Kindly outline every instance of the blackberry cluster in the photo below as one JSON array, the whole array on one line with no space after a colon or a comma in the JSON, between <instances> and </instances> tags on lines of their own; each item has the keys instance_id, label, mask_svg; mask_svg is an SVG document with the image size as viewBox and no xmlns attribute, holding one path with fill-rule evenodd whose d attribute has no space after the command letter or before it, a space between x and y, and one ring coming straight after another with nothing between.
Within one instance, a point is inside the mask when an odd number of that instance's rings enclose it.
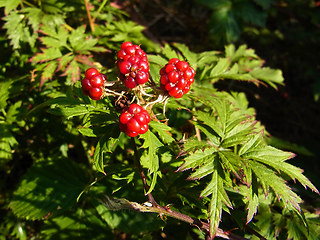
<instances>
[{"instance_id":1,"label":"blackberry cluster","mask_svg":"<svg viewBox=\"0 0 320 240\"><path fill-rule=\"evenodd\" d=\"M165 90L168 91L169 95L175 98L180 98L185 94L189 92L191 84L194 82L195 70L191 67L189 65L186 61L181 61L177 58L173 58L169 60L169 61L160 71L161 78L160 79L160 87Z\"/></svg>"},{"instance_id":2,"label":"blackberry cluster","mask_svg":"<svg viewBox=\"0 0 320 240\"><path fill-rule=\"evenodd\" d=\"M151 121L150 116L148 112L143 108L140 105L133 103L128 108L124 110L120 116L120 130L124 132L130 137L135 137L139 134L143 134L147 132L149 128L148 123Z\"/></svg>"},{"instance_id":3,"label":"blackberry cluster","mask_svg":"<svg viewBox=\"0 0 320 240\"><path fill-rule=\"evenodd\" d=\"M99 100L102 95L103 91L103 86L105 81L107 81L107 77L103 74L99 73L95 68L90 68L86 70L85 74L85 78L81 81L82 87L82 89L85 95L89 96L91 99L95 100Z\"/></svg>"},{"instance_id":4,"label":"blackberry cluster","mask_svg":"<svg viewBox=\"0 0 320 240\"><path fill-rule=\"evenodd\" d=\"M134 45L130 42L123 42L117 55L118 59L117 62L120 72L120 78L128 88L133 88L140 84L143 84L147 82L149 78L149 65L146 53L138 45Z\"/></svg>"}]
</instances>

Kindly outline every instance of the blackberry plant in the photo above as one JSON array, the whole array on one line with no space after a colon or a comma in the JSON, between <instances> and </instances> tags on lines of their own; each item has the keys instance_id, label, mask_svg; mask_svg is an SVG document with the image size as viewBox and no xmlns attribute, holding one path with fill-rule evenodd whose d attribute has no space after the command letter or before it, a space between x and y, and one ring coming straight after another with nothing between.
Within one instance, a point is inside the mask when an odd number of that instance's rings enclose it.
<instances>
[{"instance_id":1,"label":"blackberry plant","mask_svg":"<svg viewBox=\"0 0 320 240\"><path fill-rule=\"evenodd\" d=\"M10 75L0 83L0 148L1 172L6 173L5 181L13 180L18 171L22 179L5 192L1 206L6 219L0 226L4 238L33 239L150 239L150 232L154 239L170 238L179 239L319 239L320 223L318 215L305 205L296 182L318 194L316 186L303 174L303 170L289 163L296 153L285 151L268 144L269 134L263 124L257 120L254 108L250 107L244 92L219 91L215 83L226 80L244 81L277 89L284 81L281 70L264 66L265 61L244 44L238 47L232 44L225 46L224 51L208 51L197 53L180 43L158 45L141 34L141 26L132 24L116 6L104 1L85 1L80 7L77 1L0 1L0 6L5 7L4 27L7 31L6 48L11 46L17 57L23 47L30 46L30 52L25 56L28 69L23 77L16 79L11 77L12 72L5 64L2 70ZM14 162L22 163L21 159L30 159L24 169L10 167ZM79 26L71 19L72 10L77 9ZM18 38L13 31L16 26L26 31ZM58 14L58 22L50 23L51 14ZM27 13L41 11L38 19ZM26 153L27 158L18 159L18 154ZM103 26L104 20L111 23ZM15 86L21 81L20 88Z\"/></svg>"}]
</instances>

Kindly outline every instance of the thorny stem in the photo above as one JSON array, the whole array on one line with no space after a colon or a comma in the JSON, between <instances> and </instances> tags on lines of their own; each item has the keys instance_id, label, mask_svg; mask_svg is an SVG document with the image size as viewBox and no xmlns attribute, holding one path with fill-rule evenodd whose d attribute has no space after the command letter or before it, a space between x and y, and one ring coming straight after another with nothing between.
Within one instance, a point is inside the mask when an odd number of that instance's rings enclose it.
<instances>
[{"instance_id":1,"label":"thorny stem","mask_svg":"<svg viewBox=\"0 0 320 240\"><path fill-rule=\"evenodd\" d=\"M84 0L86 9L89 22L92 33L93 32L95 31L94 24L93 20L92 20L88 4L88 0Z\"/></svg>"},{"instance_id":2,"label":"thorny stem","mask_svg":"<svg viewBox=\"0 0 320 240\"><path fill-rule=\"evenodd\" d=\"M148 199L152 206L153 207L146 207L148 212L152 212L157 213L161 216L165 215L188 223L201 229L208 233L210 232L210 225L207 223L195 218L191 217L187 215L170 209L171 208L160 206L155 200L151 193L148 193L150 187L147 182L142 166L140 162L140 156L137 149L135 138L131 138L131 140L134 152L134 156L138 169L140 173L144 188L147 193ZM218 228L216 232L216 236L226 239L235 240L247 240L247 239L232 233L228 232L224 232L222 229ZM146 212L147 210L138 208L135 208L136 211Z\"/></svg>"}]
</instances>

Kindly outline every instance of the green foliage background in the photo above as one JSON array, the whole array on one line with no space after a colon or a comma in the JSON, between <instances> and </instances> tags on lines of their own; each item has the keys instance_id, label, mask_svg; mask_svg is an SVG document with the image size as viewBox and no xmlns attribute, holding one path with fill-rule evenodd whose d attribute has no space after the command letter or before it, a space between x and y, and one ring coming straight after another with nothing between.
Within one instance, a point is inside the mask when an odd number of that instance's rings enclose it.
<instances>
[{"instance_id":1,"label":"green foliage background","mask_svg":"<svg viewBox=\"0 0 320 240\"><path fill-rule=\"evenodd\" d=\"M0 239L164 239L205 239L204 234L197 229L171 218L164 220L153 213L140 213L128 210L112 211L102 203L105 195L141 203L147 200L138 172L133 163L133 148L128 137L119 132L117 121L119 114L114 108L111 96L95 103L82 94L79 81L88 67L96 67L108 76L109 80L116 79L115 55L123 41L130 41L141 46L148 54L151 76L157 83L159 69L172 57L186 58L197 71L196 82L191 93L179 100L169 101L166 114L168 123L152 122L149 131L136 140L142 164L148 175L152 193L161 205L173 204L172 209L199 219L209 219L212 234L219 228L229 230L241 236L256 239L258 233L267 239L319 239L319 196L303 188L307 187L316 192L319 185L319 100L319 61L316 53L320 50L319 5L317 1L236 0L158 1L119 1L95 0L91 1L35 0L0 0L1 13L0 126ZM161 105L156 105L153 110L157 115L162 113ZM90 25L87 8L94 24Z\"/></svg>"}]
</instances>

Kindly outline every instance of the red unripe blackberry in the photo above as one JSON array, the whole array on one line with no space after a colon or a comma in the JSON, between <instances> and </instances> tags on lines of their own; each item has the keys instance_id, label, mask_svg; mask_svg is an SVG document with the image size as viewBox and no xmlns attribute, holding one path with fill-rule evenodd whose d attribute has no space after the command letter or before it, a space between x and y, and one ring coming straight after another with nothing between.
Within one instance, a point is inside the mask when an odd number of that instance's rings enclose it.
<instances>
[{"instance_id":1,"label":"red unripe blackberry","mask_svg":"<svg viewBox=\"0 0 320 240\"><path fill-rule=\"evenodd\" d=\"M129 88L133 88L137 86L137 84L134 78L130 76L129 76L127 77L126 77L124 81L123 81L125 85Z\"/></svg>"},{"instance_id":2,"label":"red unripe blackberry","mask_svg":"<svg viewBox=\"0 0 320 240\"><path fill-rule=\"evenodd\" d=\"M103 86L104 82L104 79L102 75L100 74L98 75L94 75L90 80L91 86L94 87L99 87Z\"/></svg>"},{"instance_id":3,"label":"red unripe blackberry","mask_svg":"<svg viewBox=\"0 0 320 240\"><path fill-rule=\"evenodd\" d=\"M183 61L180 61L176 63L176 65L177 69L181 71L185 71L189 66L187 62Z\"/></svg>"},{"instance_id":4,"label":"red unripe blackberry","mask_svg":"<svg viewBox=\"0 0 320 240\"><path fill-rule=\"evenodd\" d=\"M168 62L160 71L160 87L168 92L170 96L177 98L180 98L190 90L190 86L194 81L195 72L193 68L189 66L189 64L185 61L181 61L177 58L173 58L168 61Z\"/></svg>"},{"instance_id":5,"label":"red unripe blackberry","mask_svg":"<svg viewBox=\"0 0 320 240\"><path fill-rule=\"evenodd\" d=\"M140 61L138 64L139 69L140 69L146 72L149 72L149 65L147 61Z\"/></svg>"},{"instance_id":6,"label":"red unripe blackberry","mask_svg":"<svg viewBox=\"0 0 320 240\"><path fill-rule=\"evenodd\" d=\"M85 78L84 78L81 83L82 85L82 89L86 91L89 91L92 87L89 79Z\"/></svg>"},{"instance_id":7,"label":"red unripe blackberry","mask_svg":"<svg viewBox=\"0 0 320 240\"><path fill-rule=\"evenodd\" d=\"M135 137L140 133L131 131L128 129L126 129L125 132L129 137Z\"/></svg>"},{"instance_id":8,"label":"red unripe blackberry","mask_svg":"<svg viewBox=\"0 0 320 240\"><path fill-rule=\"evenodd\" d=\"M130 42L123 42L121 46L121 49L125 49L126 47L134 45Z\"/></svg>"},{"instance_id":9,"label":"red unripe blackberry","mask_svg":"<svg viewBox=\"0 0 320 240\"><path fill-rule=\"evenodd\" d=\"M139 84L143 84L147 82L149 78L149 74L144 71L141 71L141 70L137 72L135 78L135 79L138 85Z\"/></svg>"},{"instance_id":10,"label":"red unripe blackberry","mask_svg":"<svg viewBox=\"0 0 320 240\"><path fill-rule=\"evenodd\" d=\"M125 113L121 114L120 118L120 122L123 124L127 124L128 122L132 117L132 115L128 112L123 112Z\"/></svg>"},{"instance_id":11,"label":"red unripe blackberry","mask_svg":"<svg viewBox=\"0 0 320 240\"><path fill-rule=\"evenodd\" d=\"M126 74L130 72L131 64L129 61L122 61L124 62L120 62L119 65L119 69L122 74Z\"/></svg>"},{"instance_id":12,"label":"red unripe blackberry","mask_svg":"<svg viewBox=\"0 0 320 240\"><path fill-rule=\"evenodd\" d=\"M128 109L128 112L135 115L135 114L139 113L144 109L139 105L134 103L130 105Z\"/></svg>"},{"instance_id":13,"label":"red unripe blackberry","mask_svg":"<svg viewBox=\"0 0 320 240\"><path fill-rule=\"evenodd\" d=\"M171 71L175 71L176 70L176 66L173 64L168 64L167 66L166 64L165 71L166 73L170 73Z\"/></svg>"},{"instance_id":14,"label":"red unripe blackberry","mask_svg":"<svg viewBox=\"0 0 320 240\"><path fill-rule=\"evenodd\" d=\"M160 83L163 85L167 85L165 84L169 83L169 80L167 75L162 75L160 79Z\"/></svg>"},{"instance_id":15,"label":"red unripe blackberry","mask_svg":"<svg viewBox=\"0 0 320 240\"><path fill-rule=\"evenodd\" d=\"M184 75L185 79L189 79L193 77L193 71L189 68L184 71Z\"/></svg>"},{"instance_id":16,"label":"red unripe blackberry","mask_svg":"<svg viewBox=\"0 0 320 240\"><path fill-rule=\"evenodd\" d=\"M134 45L130 42L123 42L117 55L118 59L117 61L120 73L125 76L121 76L120 78L123 82L128 88L133 88L138 85L143 84L147 82L149 78L149 65L146 53L138 45Z\"/></svg>"},{"instance_id":17,"label":"red unripe blackberry","mask_svg":"<svg viewBox=\"0 0 320 240\"><path fill-rule=\"evenodd\" d=\"M171 82L169 82L169 83L165 85L165 89L168 91L169 91L175 87L175 84Z\"/></svg>"},{"instance_id":18,"label":"red unripe blackberry","mask_svg":"<svg viewBox=\"0 0 320 240\"><path fill-rule=\"evenodd\" d=\"M148 112L139 105L134 103L135 104L131 104L128 108L124 109L121 115L119 120L120 122L119 126L121 131L125 132L128 136L133 137L137 136L139 134L143 134L147 132L149 128L148 124L150 121L150 116Z\"/></svg>"},{"instance_id":19,"label":"red unripe blackberry","mask_svg":"<svg viewBox=\"0 0 320 240\"><path fill-rule=\"evenodd\" d=\"M98 100L100 99L102 95L104 90L103 87L105 81L107 81L107 77L103 74L100 74L97 70L93 68L88 68L85 73L85 77L81 82L83 93L87 96L94 100Z\"/></svg>"},{"instance_id":20,"label":"red unripe blackberry","mask_svg":"<svg viewBox=\"0 0 320 240\"><path fill-rule=\"evenodd\" d=\"M117 55L119 59L123 59L126 55L125 51L122 49L120 49Z\"/></svg>"},{"instance_id":21,"label":"red unripe blackberry","mask_svg":"<svg viewBox=\"0 0 320 240\"><path fill-rule=\"evenodd\" d=\"M144 113L139 113L135 114L134 118L135 118L137 122L141 125L143 125L147 123L147 120Z\"/></svg>"},{"instance_id":22,"label":"red unripe blackberry","mask_svg":"<svg viewBox=\"0 0 320 240\"><path fill-rule=\"evenodd\" d=\"M129 46L125 48L124 49L126 53L126 54L131 56L135 55L135 52L136 50L134 46Z\"/></svg>"},{"instance_id":23,"label":"red unripe blackberry","mask_svg":"<svg viewBox=\"0 0 320 240\"><path fill-rule=\"evenodd\" d=\"M90 69L87 69L85 73L85 77L88 79L91 79L94 75L98 75L100 73L96 70L98 69L92 68L88 68Z\"/></svg>"},{"instance_id":24,"label":"red unripe blackberry","mask_svg":"<svg viewBox=\"0 0 320 240\"><path fill-rule=\"evenodd\" d=\"M180 74L176 71L174 70L168 73L168 78L170 82L175 83L179 80L180 76Z\"/></svg>"},{"instance_id":25,"label":"red unripe blackberry","mask_svg":"<svg viewBox=\"0 0 320 240\"><path fill-rule=\"evenodd\" d=\"M148 125L149 124L145 124L143 125L142 125L140 129L139 134L143 134L147 132L149 128Z\"/></svg>"},{"instance_id":26,"label":"red unripe blackberry","mask_svg":"<svg viewBox=\"0 0 320 240\"><path fill-rule=\"evenodd\" d=\"M146 123L149 123L151 120L151 118L147 110L143 109L143 111L142 111L145 116L146 120Z\"/></svg>"},{"instance_id":27,"label":"red unripe blackberry","mask_svg":"<svg viewBox=\"0 0 320 240\"><path fill-rule=\"evenodd\" d=\"M168 64L175 64L180 61L178 58L173 58L169 60Z\"/></svg>"},{"instance_id":28,"label":"red unripe blackberry","mask_svg":"<svg viewBox=\"0 0 320 240\"><path fill-rule=\"evenodd\" d=\"M139 132L141 127L137 120L136 121L135 117L134 117L130 119L127 124L127 129L134 132Z\"/></svg>"}]
</instances>

